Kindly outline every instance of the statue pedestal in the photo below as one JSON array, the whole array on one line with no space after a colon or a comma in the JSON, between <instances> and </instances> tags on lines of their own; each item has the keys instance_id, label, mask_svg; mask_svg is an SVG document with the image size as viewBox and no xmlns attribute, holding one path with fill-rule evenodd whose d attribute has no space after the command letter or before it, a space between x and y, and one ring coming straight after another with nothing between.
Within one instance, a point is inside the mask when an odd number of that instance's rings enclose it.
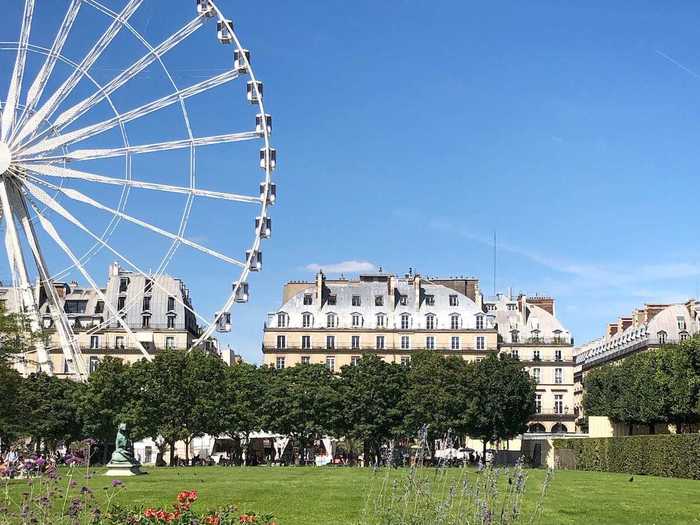
<instances>
[{"instance_id":1,"label":"statue pedestal","mask_svg":"<svg viewBox=\"0 0 700 525\"><path fill-rule=\"evenodd\" d=\"M111 462L107 464L108 471L103 475L114 477L121 477L138 475L147 474L140 470L140 464L136 462L134 463L117 463Z\"/></svg>"}]
</instances>

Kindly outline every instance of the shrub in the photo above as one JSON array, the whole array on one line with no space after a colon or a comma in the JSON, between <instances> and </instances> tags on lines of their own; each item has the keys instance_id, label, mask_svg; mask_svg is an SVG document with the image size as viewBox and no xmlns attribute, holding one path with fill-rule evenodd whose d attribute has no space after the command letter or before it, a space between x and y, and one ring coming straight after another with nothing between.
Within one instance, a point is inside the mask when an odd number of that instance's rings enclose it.
<instances>
[{"instance_id":1,"label":"shrub","mask_svg":"<svg viewBox=\"0 0 700 525\"><path fill-rule=\"evenodd\" d=\"M581 470L613 472L621 472L633 474L696 479L700 479L700 434L668 434L664 435L630 436L624 437L567 439L554 439L553 444L555 449L569 449L575 451L576 469Z\"/></svg>"}]
</instances>

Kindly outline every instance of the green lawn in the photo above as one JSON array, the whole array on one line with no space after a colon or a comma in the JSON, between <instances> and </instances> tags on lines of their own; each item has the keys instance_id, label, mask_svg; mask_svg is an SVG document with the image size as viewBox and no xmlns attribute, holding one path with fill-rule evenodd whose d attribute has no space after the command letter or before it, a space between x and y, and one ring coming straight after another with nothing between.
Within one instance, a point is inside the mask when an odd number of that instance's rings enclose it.
<instances>
[{"instance_id":1,"label":"green lawn","mask_svg":"<svg viewBox=\"0 0 700 525\"><path fill-rule=\"evenodd\" d=\"M369 469L351 468L312 468L255 467L250 468L194 467L149 469L148 475L123 479L126 489L119 497L120 503L131 505L169 505L178 491L193 488L200 493L199 508L213 507L227 503L236 503L244 510L274 513L281 525L308 525L351 524L360 517L369 487L376 486L376 476L385 476L381 471L375 474ZM556 471L545 503L541 524L700 524L700 481L637 476L630 482L630 475L567 471ZM525 511L534 505L545 472L539 470L529 470ZM106 493L102 488L110 485L111 478L97 475L87 483L98 494ZM11 482L10 491L17 493L26 490L26 481ZM85 482L79 476L78 484Z\"/></svg>"}]
</instances>

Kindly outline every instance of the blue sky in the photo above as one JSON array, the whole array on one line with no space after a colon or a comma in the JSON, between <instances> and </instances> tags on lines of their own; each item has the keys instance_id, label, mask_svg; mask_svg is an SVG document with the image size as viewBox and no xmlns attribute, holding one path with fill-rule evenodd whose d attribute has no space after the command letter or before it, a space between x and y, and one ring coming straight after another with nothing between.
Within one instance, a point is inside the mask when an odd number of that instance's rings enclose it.
<instances>
[{"instance_id":1,"label":"blue sky","mask_svg":"<svg viewBox=\"0 0 700 525\"><path fill-rule=\"evenodd\" d=\"M287 280L313 278L313 264L329 270L346 261L346 275L369 264L402 274L410 267L425 275L471 275L480 277L484 291L492 293L492 233L498 234L497 289L554 295L559 315L579 343L601 334L605 323L645 302L666 302L697 296L700 273L694 186L700 164L698 105L700 99L699 6L693 2L677 2L671 7L654 2L636 2L633 10L606 2L587 2L585 8L564 2L353 1L239 2L223 0L219 3L234 21L242 41L251 49L256 73L264 82L268 110L274 117L273 141L279 153L278 204L273 209L273 238L264 245L265 269L251 280L252 302L234 311L234 333L225 339L249 360L258 360L264 314L279 307L282 286ZM195 302L204 312L215 308L210 290L227 288L231 279L217 272L196 275L186 254L175 267L190 284ZM156 10L159 2L146 2L140 17L145 33L165 34L156 20L184 22L191 16L190 2L172 3L165 14ZM234 251L246 247L242 229L215 236L207 226L220 212L204 207L192 234L214 242L227 241ZM182 82L192 83L197 66L217 73L223 62L212 54L220 49L212 42L212 50L183 57ZM149 245L138 245L147 265Z\"/></svg>"}]
</instances>

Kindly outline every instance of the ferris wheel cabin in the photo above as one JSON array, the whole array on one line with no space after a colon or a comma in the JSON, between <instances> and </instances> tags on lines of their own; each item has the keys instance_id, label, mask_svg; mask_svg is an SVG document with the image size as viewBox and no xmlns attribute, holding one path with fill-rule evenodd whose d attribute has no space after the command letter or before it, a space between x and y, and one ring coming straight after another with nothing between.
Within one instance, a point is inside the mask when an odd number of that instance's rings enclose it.
<instances>
[{"instance_id":1,"label":"ferris wheel cabin","mask_svg":"<svg viewBox=\"0 0 700 525\"><path fill-rule=\"evenodd\" d=\"M233 34L231 29L233 26L231 20L226 19L217 21L217 37L221 44L231 44L233 41Z\"/></svg>"},{"instance_id":2,"label":"ferris wheel cabin","mask_svg":"<svg viewBox=\"0 0 700 525\"><path fill-rule=\"evenodd\" d=\"M250 51L246 49L236 49L234 52L234 69L240 74L244 74L248 73L248 65L250 62Z\"/></svg>"}]
</instances>

